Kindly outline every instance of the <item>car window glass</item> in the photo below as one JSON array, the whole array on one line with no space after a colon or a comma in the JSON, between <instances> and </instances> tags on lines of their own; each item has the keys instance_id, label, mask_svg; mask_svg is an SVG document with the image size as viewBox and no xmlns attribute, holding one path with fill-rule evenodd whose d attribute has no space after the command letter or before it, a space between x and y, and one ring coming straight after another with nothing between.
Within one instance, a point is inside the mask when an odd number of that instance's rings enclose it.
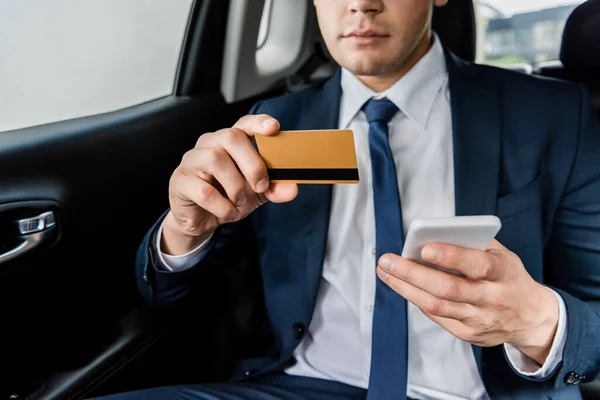
<instances>
[{"instance_id":1,"label":"car window glass","mask_svg":"<svg viewBox=\"0 0 600 400\"><path fill-rule=\"evenodd\" d=\"M172 94L182 45L193 0L109 0L93 1L71 0L0 0L0 131L15 129L113 111Z\"/></svg>"},{"instance_id":2,"label":"car window glass","mask_svg":"<svg viewBox=\"0 0 600 400\"><path fill-rule=\"evenodd\" d=\"M478 32L478 62L509 68L518 67L533 69L542 63L555 62L559 59L559 55L563 31L567 18L575 8L585 0L476 0Z\"/></svg>"}]
</instances>

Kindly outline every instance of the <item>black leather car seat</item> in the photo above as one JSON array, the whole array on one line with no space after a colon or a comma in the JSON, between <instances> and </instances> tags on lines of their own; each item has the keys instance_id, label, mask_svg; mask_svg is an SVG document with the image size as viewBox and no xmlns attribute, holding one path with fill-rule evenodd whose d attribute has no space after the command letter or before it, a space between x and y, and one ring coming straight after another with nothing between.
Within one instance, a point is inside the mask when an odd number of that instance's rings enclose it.
<instances>
[{"instance_id":1,"label":"black leather car seat","mask_svg":"<svg viewBox=\"0 0 600 400\"><path fill-rule=\"evenodd\" d=\"M589 0L576 7L567 20L563 34L560 55L560 64L541 67L536 72L540 75L561 79L583 84L588 88L595 108L600 116L600 0Z\"/></svg>"},{"instance_id":2,"label":"black leather car seat","mask_svg":"<svg viewBox=\"0 0 600 400\"><path fill-rule=\"evenodd\" d=\"M473 1L469 0L461 0L457 1L451 1L442 7L435 7L433 15L432 26L433 30L437 33L445 47L461 58L467 61L474 62L476 58L476 19Z\"/></svg>"}]
</instances>

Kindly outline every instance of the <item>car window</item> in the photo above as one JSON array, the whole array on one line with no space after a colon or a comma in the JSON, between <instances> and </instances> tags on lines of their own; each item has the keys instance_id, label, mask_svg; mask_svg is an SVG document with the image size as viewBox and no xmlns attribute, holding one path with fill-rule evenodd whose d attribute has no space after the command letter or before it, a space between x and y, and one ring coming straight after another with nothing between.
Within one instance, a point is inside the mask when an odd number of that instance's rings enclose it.
<instances>
[{"instance_id":1,"label":"car window","mask_svg":"<svg viewBox=\"0 0 600 400\"><path fill-rule=\"evenodd\" d=\"M478 62L509 68L515 68L534 69L537 65L558 60L560 51L563 30L567 19L576 6L581 4L585 0L476 0L476 6L478 21Z\"/></svg>"},{"instance_id":2,"label":"car window","mask_svg":"<svg viewBox=\"0 0 600 400\"><path fill-rule=\"evenodd\" d=\"M182 44L193 0L110 0L92 1L70 0L0 0L0 101L0 132L3 131L113 111L172 94Z\"/></svg>"}]
</instances>

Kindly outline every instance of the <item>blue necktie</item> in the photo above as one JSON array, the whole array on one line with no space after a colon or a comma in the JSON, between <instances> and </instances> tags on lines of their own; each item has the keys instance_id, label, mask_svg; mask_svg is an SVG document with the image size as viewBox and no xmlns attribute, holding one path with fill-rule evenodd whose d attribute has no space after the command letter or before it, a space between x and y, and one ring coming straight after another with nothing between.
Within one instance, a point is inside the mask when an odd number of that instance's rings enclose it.
<instances>
[{"instance_id":1,"label":"blue necktie","mask_svg":"<svg viewBox=\"0 0 600 400\"><path fill-rule=\"evenodd\" d=\"M407 382L407 329L406 300L395 292L377 277L372 333L372 346L370 376L367 400L406 400ZM385 253L401 254L403 245L401 207L395 166L388 140L388 124L398 109L389 99L375 100L371 99L362 107L369 123L369 141L372 172L376 233L376 261Z\"/></svg>"}]
</instances>

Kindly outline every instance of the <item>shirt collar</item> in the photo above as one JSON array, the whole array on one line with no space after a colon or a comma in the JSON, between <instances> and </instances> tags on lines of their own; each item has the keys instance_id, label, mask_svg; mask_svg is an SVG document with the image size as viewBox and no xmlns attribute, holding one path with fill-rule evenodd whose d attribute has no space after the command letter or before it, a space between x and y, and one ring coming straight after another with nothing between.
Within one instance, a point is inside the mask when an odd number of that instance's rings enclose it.
<instances>
[{"instance_id":1,"label":"shirt collar","mask_svg":"<svg viewBox=\"0 0 600 400\"><path fill-rule=\"evenodd\" d=\"M428 52L411 70L388 89L381 93L377 93L366 86L354 75L342 67L341 85L342 91L342 99L340 113L340 127L346 128L368 99L386 97L390 100L406 115L425 129L428 118L436 97L447 77L447 72L443 48L437 35L433 33L433 44Z\"/></svg>"}]
</instances>

